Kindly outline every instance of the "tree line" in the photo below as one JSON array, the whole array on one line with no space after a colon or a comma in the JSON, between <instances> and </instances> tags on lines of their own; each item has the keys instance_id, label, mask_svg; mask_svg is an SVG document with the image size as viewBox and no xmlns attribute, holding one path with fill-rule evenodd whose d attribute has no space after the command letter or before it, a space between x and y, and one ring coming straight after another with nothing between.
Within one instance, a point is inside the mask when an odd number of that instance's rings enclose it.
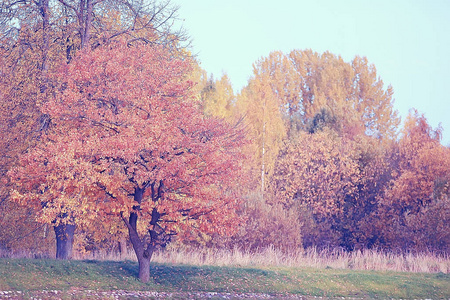
<instances>
[{"instance_id":1,"label":"tree line","mask_svg":"<svg viewBox=\"0 0 450 300\"><path fill-rule=\"evenodd\" d=\"M320 54L309 50L295 50L287 54L274 52L255 63L252 77L239 94L227 98L219 95L230 93L222 87L228 80L226 76L204 87L204 91L214 90L213 96L205 95L206 109L213 102L222 109L207 113L225 116L232 123L244 114L251 143L243 148L252 156L246 165L253 181L253 194L247 194L246 213L248 218L245 229L234 242L244 247L255 248L274 244L287 249L293 247L340 247L349 251L371 248L399 251L448 251L449 240L449 148L441 144L441 128L433 129L422 114L413 108L402 125L398 113L394 108L393 87L386 87L377 75L375 66L368 63L368 59L356 56L351 62L345 62L341 57L328 52ZM245 236L250 232L255 235L255 239ZM217 101L224 98L229 101Z\"/></svg>"},{"instance_id":2,"label":"tree line","mask_svg":"<svg viewBox=\"0 0 450 300\"><path fill-rule=\"evenodd\" d=\"M252 159L246 160L246 167L252 179L252 192L246 195L245 213L247 221L239 235L227 242L249 249L272 245L287 249L294 247L340 247L348 251L372 248L396 251L430 251L447 252L450 240L449 229L449 207L450 149L441 144L441 128L432 129L424 115L413 108L402 124L394 105L393 89L390 85L386 88L367 58L356 56L351 62L345 62L341 57L328 52L318 53L311 50L295 50L288 53L274 52L254 63L253 75L247 85L236 95L230 93L231 85L226 75L219 80L205 81L202 95L206 114L222 116L232 123L244 116L250 144L243 147Z\"/></svg>"},{"instance_id":3,"label":"tree line","mask_svg":"<svg viewBox=\"0 0 450 300\"><path fill-rule=\"evenodd\" d=\"M87 0L29 1L2 1L0 9L0 135L1 209L0 226L0 247L7 250L50 251L49 240L56 239L56 258L69 259L74 251L88 251L111 248L114 242L128 240L139 261L139 278L146 282L150 279L149 264L154 251L171 243L173 247L240 247L250 251L271 245L287 251L301 247L341 247L347 250L371 248L407 251L447 251L450 239L450 208L449 203L450 149L440 144L441 128L432 129L422 114L413 109L402 125L394 108L393 89L385 86L368 59L356 56L350 63L329 52L320 54L309 50L295 50L289 53L275 52L255 62L253 74L244 88L236 95L226 74L216 80L205 72L190 53L186 32L173 26L178 10L168 2Z\"/></svg>"}]
</instances>

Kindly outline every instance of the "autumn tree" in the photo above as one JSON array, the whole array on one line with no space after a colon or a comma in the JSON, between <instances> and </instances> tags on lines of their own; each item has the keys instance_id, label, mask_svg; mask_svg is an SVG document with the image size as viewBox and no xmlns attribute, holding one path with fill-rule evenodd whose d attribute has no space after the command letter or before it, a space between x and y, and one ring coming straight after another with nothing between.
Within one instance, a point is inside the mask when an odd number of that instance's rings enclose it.
<instances>
[{"instance_id":1,"label":"autumn tree","mask_svg":"<svg viewBox=\"0 0 450 300\"><path fill-rule=\"evenodd\" d=\"M387 142L369 135L340 136L336 121L326 110L322 110L313 120L307 133L300 133L296 139L291 139L280 153L272 180L273 203L281 203L289 210L296 209L302 224L303 246L339 246L349 250L377 247L387 249L447 251L449 242L448 227L449 213L448 206L449 192L449 149L440 144L440 129L433 130L422 115L414 110L407 119L399 141L394 140Z\"/></svg>"},{"instance_id":2,"label":"autumn tree","mask_svg":"<svg viewBox=\"0 0 450 300\"><path fill-rule=\"evenodd\" d=\"M209 245L217 247L226 247L231 250L237 248L250 252L259 251L266 248L273 247L286 253L297 250L303 246L303 239L302 220L298 216L297 212L293 210L287 210L281 205L272 203L269 206L259 193L250 193L246 195L245 203L241 207L239 213L244 217L244 221L240 224L239 229L235 234L228 238L220 238L220 240L212 240Z\"/></svg>"},{"instance_id":3,"label":"autumn tree","mask_svg":"<svg viewBox=\"0 0 450 300\"><path fill-rule=\"evenodd\" d=\"M360 178L360 172L357 164L352 156L355 148L355 144L340 137L333 131L327 130L315 134L301 133L296 141L287 142L286 146L280 151L280 156L277 162L271 185L271 189L274 195L271 201L275 203L281 203L286 209L296 211L304 225L302 233L305 246L339 246L340 220L345 217L346 211L345 207L349 197L353 197ZM307 219L312 220L310 225Z\"/></svg>"},{"instance_id":4,"label":"autumn tree","mask_svg":"<svg viewBox=\"0 0 450 300\"><path fill-rule=\"evenodd\" d=\"M60 82L58 92L45 103L43 111L51 116L53 129L39 144L22 157L22 166L9 172L19 186L14 199L41 207L39 218L43 223L57 219L61 222L83 223L95 221L97 215L120 217L128 230L130 239L139 261L139 278L144 282L150 279L149 264L154 250L159 246L168 243L173 235L188 239L200 232L230 233L238 221L234 210L239 200L234 183L245 179L240 177L240 148L244 140L240 130L218 119L204 117L189 91L192 83L185 79L190 67L190 61L177 59L163 48L149 45L135 45L130 47L121 43L81 53L69 64L62 68L57 76ZM66 214L66 219L57 217Z\"/></svg>"},{"instance_id":5,"label":"autumn tree","mask_svg":"<svg viewBox=\"0 0 450 300\"><path fill-rule=\"evenodd\" d=\"M16 68L11 65L10 55L6 49L0 46L0 167L0 247L12 252L20 247L24 250L29 249L35 254L42 251L46 252L50 236L47 232L47 227L34 221L32 208L22 207L10 201L10 195L11 183L6 174L9 169L17 163L19 157L34 141L45 124L45 117L40 114L36 105L37 96L34 81L35 83L40 79L37 66L30 65L26 68L21 65ZM24 56L34 57L32 53L26 52Z\"/></svg>"},{"instance_id":6,"label":"autumn tree","mask_svg":"<svg viewBox=\"0 0 450 300\"><path fill-rule=\"evenodd\" d=\"M380 139L395 137L395 132L399 122L397 112L393 109L392 86L385 89L382 80L377 77L375 65L369 65L368 60L357 56L349 64L340 57L328 52L321 54L308 50L294 50L287 54L276 52L270 53L268 57L260 59L255 66L255 74L268 74L266 80L273 94L277 97L289 136L294 136L300 130L306 130L314 118L323 111L328 112L329 116L334 119L341 134L352 136L359 134L366 134ZM254 75L254 80L258 80L258 76Z\"/></svg>"},{"instance_id":7,"label":"autumn tree","mask_svg":"<svg viewBox=\"0 0 450 300\"><path fill-rule=\"evenodd\" d=\"M8 39L16 45L24 45L17 38L26 27L32 28L38 35L40 39L32 40L28 47L38 46L36 50L42 50L44 55L42 59L46 60L45 53L55 48L60 48L68 58L77 50L88 46L95 47L113 39L125 37L128 41L139 40L161 44L180 49L181 43L189 40L183 28L178 28L173 21L178 18L178 8L170 0L137 2L131 1L118 1L66 0L50 1L46 0L36 1L20 0L18 1L2 1L0 9L0 19L2 39Z\"/></svg>"},{"instance_id":8,"label":"autumn tree","mask_svg":"<svg viewBox=\"0 0 450 300\"><path fill-rule=\"evenodd\" d=\"M55 72L61 64L71 61L78 51L84 48L94 48L118 39L124 39L130 42L139 40L164 45L174 53L184 56L182 47L187 41L187 36L183 29L175 27L173 22L177 17L178 8L169 1L136 2L130 1L97 1L87 0L35 1L22 0L18 1L2 1L0 8L0 48L2 52L2 66L5 76L0 79L7 90L2 96L0 110L2 123L8 124L8 130L2 131L3 149L2 154L1 169L7 170L13 166L23 152L34 144L43 131L47 130L51 119L39 109L52 92L54 84L47 75ZM72 234L74 229L64 223L54 228L57 232L57 258L70 258L70 244L60 238ZM10 201L6 192L5 201ZM10 190L5 184L4 190Z\"/></svg>"},{"instance_id":9,"label":"autumn tree","mask_svg":"<svg viewBox=\"0 0 450 300\"><path fill-rule=\"evenodd\" d=\"M370 136L380 140L388 141L395 137L399 120L396 112L393 108L392 87L385 89L382 81L377 76L375 67L369 64L366 58L357 57L350 63L345 62L342 58L328 52L321 54L308 50L293 50L288 55L278 51L270 53L268 57L262 58L255 63L253 74L248 84L237 97L237 110L244 115L249 126L253 149L248 152L253 154L254 160L249 163L254 171L258 170L262 194L270 178L284 138L295 139L297 135L305 131L312 133L319 131L326 127L347 138L353 139L358 136Z\"/></svg>"},{"instance_id":10,"label":"autumn tree","mask_svg":"<svg viewBox=\"0 0 450 300\"><path fill-rule=\"evenodd\" d=\"M382 192L380 188L391 178L385 174L383 159L391 142L395 138L399 119L393 107L393 91L391 87L385 88L382 80L377 77L375 66L369 64L366 58L356 57L350 62L345 62L341 57L328 52L320 54L309 50L294 50L287 54L277 51L255 62L252 78L238 97L237 110L244 113L250 129L254 160L248 163L260 172L261 191L267 193L266 200L270 203L284 203L287 210L298 210L300 219L312 234L302 232L304 245L311 245L321 240L320 235L335 244L350 249L368 240L362 225L377 206L377 198ZM293 189L291 194L282 194L288 185ZM305 176L301 182L291 182L299 176ZM382 170L379 174L370 170ZM305 219L311 219L309 226Z\"/></svg>"},{"instance_id":11,"label":"autumn tree","mask_svg":"<svg viewBox=\"0 0 450 300\"><path fill-rule=\"evenodd\" d=\"M205 114L207 115L225 119L229 121L229 122L233 122L235 106L235 97L232 86L228 77L225 73L219 80L215 80L211 75L201 92L201 97Z\"/></svg>"},{"instance_id":12,"label":"autumn tree","mask_svg":"<svg viewBox=\"0 0 450 300\"><path fill-rule=\"evenodd\" d=\"M272 174L275 161L282 142L286 135L286 131L280 110L280 103L270 87L269 83L270 79L270 74L264 73L259 73L257 66L255 64L254 69L254 79L249 81L249 84L242 90L237 99L236 109L245 119L248 130L248 134L252 142L245 150L251 158L248 164L249 171L252 176L252 180L258 183L259 189L262 196L267 184L267 178Z\"/></svg>"},{"instance_id":13,"label":"autumn tree","mask_svg":"<svg viewBox=\"0 0 450 300\"><path fill-rule=\"evenodd\" d=\"M377 214L380 208L380 201L384 196L386 186L392 178L391 171L397 167L391 163L395 141L381 141L375 138L363 135L358 137L354 140L355 144L352 157L357 165L360 173L360 177L355 192L351 197L347 197L344 207L344 217L340 221L340 225L343 239L341 243L343 247L349 250L365 249L376 247L378 236L373 225L377 222L378 218Z\"/></svg>"},{"instance_id":14,"label":"autumn tree","mask_svg":"<svg viewBox=\"0 0 450 300\"><path fill-rule=\"evenodd\" d=\"M435 250L447 250L450 241L448 233L450 216L448 208L450 180L450 155L449 148L445 147L440 144L441 133L439 128L435 130L429 125L425 117L413 109L406 120L397 146L391 164L397 167L391 169L392 178L386 186L385 196L380 200L382 205L379 215L381 221L378 225L380 243L386 247L399 247L404 250L409 249L424 250L428 248Z\"/></svg>"}]
</instances>

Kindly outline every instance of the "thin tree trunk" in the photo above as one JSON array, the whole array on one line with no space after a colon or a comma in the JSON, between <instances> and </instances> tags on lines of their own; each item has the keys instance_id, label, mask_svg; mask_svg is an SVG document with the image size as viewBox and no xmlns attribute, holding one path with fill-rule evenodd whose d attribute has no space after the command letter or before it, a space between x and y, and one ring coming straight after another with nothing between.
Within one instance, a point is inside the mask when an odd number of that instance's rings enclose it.
<instances>
[{"instance_id":1,"label":"thin tree trunk","mask_svg":"<svg viewBox=\"0 0 450 300\"><path fill-rule=\"evenodd\" d=\"M265 180L265 171L266 173L265 162L266 143L265 138L266 140L266 99L264 95L263 111L262 138L262 147L261 168L261 195L263 203L264 201Z\"/></svg>"},{"instance_id":2,"label":"thin tree trunk","mask_svg":"<svg viewBox=\"0 0 450 300\"><path fill-rule=\"evenodd\" d=\"M84 28L82 29L81 36L82 36L81 41L81 47L82 49L86 48L89 44L91 27L92 24L93 6L92 0L86 0L86 5L85 10L86 10L83 22Z\"/></svg>"},{"instance_id":3,"label":"thin tree trunk","mask_svg":"<svg viewBox=\"0 0 450 300\"><path fill-rule=\"evenodd\" d=\"M43 26L42 24L43 34L42 38L43 40L43 52L42 71L44 79L44 84L46 84L46 78L48 70L48 64L49 42L49 32L50 28L49 17L49 0L42 0L38 2L38 5L42 16Z\"/></svg>"},{"instance_id":4,"label":"thin tree trunk","mask_svg":"<svg viewBox=\"0 0 450 300\"><path fill-rule=\"evenodd\" d=\"M75 225L67 224L61 224L54 227L56 238L56 259L63 259L67 260L72 258L73 243L74 237Z\"/></svg>"},{"instance_id":5,"label":"thin tree trunk","mask_svg":"<svg viewBox=\"0 0 450 300\"><path fill-rule=\"evenodd\" d=\"M265 181L265 140L265 127L266 125L264 121L263 126L262 145L262 158L261 165L261 194L263 201L264 199Z\"/></svg>"},{"instance_id":6,"label":"thin tree trunk","mask_svg":"<svg viewBox=\"0 0 450 300\"><path fill-rule=\"evenodd\" d=\"M127 248L127 244L126 239L125 237L121 237L119 242L118 243L120 257L121 259L126 257L127 253L128 253Z\"/></svg>"}]
</instances>

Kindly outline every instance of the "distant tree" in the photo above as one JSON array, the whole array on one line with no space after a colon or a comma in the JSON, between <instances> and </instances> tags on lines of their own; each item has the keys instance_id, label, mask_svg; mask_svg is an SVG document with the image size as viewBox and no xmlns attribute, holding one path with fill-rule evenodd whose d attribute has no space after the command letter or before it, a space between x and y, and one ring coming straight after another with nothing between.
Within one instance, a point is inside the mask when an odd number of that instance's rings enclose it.
<instances>
[{"instance_id":1,"label":"distant tree","mask_svg":"<svg viewBox=\"0 0 450 300\"><path fill-rule=\"evenodd\" d=\"M393 107L392 87L385 89L382 82L377 76L375 66L369 65L366 58L357 57L351 62L347 63L340 57L328 52L321 54L308 50L295 50L287 54L277 51L255 62L253 74L247 85L237 97L236 110L243 114L247 123L252 143L247 150L253 158L248 164L252 170L254 179L259 177L259 184L262 194L271 180L278 155L285 139L295 140L305 132L317 133L327 128L348 139L358 139L358 136L367 136L387 142L395 138L399 119Z\"/></svg>"},{"instance_id":2,"label":"distant tree","mask_svg":"<svg viewBox=\"0 0 450 300\"><path fill-rule=\"evenodd\" d=\"M237 98L236 110L244 116L249 133L249 137L252 142L246 150L251 158L248 165L252 178L255 182L259 182L258 186L261 194L263 195L266 188L268 180L273 172L274 164L283 140L286 136L286 131L279 106L279 101L269 85L270 79L270 74L266 73L258 74L257 64L254 68L254 79L250 80L248 85L241 92Z\"/></svg>"},{"instance_id":3,"label":"distant tree","mask_svg":"<svg viewBox=\"0 0 450 300\"><path fill-rule=\"evenodd\" d=\"M392 141L396 139L399 122L398 114L393 107L393 90L389 85L386 89L377 75L375 66L369 64L366 58L356 57L350 62L345 62L341 57L328 52L320 54L309 50L294 50L287 54L277 51L257 61L254 65L253 75L237 99L237 110L245 115L252 143L249 149L253 159L248 164L256 175L256 170L260 171L261 193L270 192L265 198L268 202L283 203L288 211L297 210L303 226L302 236L304 246L313 245L321 240L350 249L374 243L373 236L365 225L374 215L373 210L377 211L379 200L383 195L385 186L392 177L384 159L389 158Z\"/></svg>"},{"instance_id":4,"label":"distant tree","mask_svg":"<svg viewBox=\"0 0 450 300\"><path fill-rule=\"evenodd\" d=\"M365 134L381 139L394 137L399 121L397 113L393 108L393 91L391 87L384 89L383 82L377 76L375 66L368 64L367 58L355 57L351 63L344 62L342 58L329 52L321 54L308 50L294 50L286 55L280 52L272 52L269 56L258 61L255 65L254 77L249 81L257 81L264 78L278 101L279 107L285 121L287 131L289 136L294 136L300 130L307 130L312 122L325 112L330 119L334 119L334 126L342 134L349 136L354 136L358 134ZM268 77L258 76L265 73Z\"/></svg>"},{"instance_id":5,"label":"distant tree","mask_svg":"<svg viewBox=\"0 0 450 300\"><path fill-rule=\"evenodd\" d=\"M235 96L228 76L225 73L220 80L215 80L211 77L208 81L201 92L201 96L204 109L206 115L225 119L231 122L233 121L234 116Z\"/></svg>"},{"instance_id":6,"label":"distant tree","mask_svg":"<svg viewBox=\"0 0 450 300\"><path fill-rule=\"evenodd\" d=\"M395 168L395 164L390 163L392 154L392 150L394 142L381 141L375 138L364 135L356 136L353 142L352 159L357 166L360 174L354 193L347 195L343 208L343 213L342 217L336 220L336 230L340 233L339 240L339 246L343 247L348 250L373 248L378 238L378 233L374 230L380 205L380 201L384 196L385 188L392 178L391 174L391 170Z\"/></svg>"},{"instance_id":7,"label":"distant tree","mask_svg":"<svg viewBox=\"0 0 450 300\"><path fill-rule=\"evenodd\" d=\"M326 231L332 230L339 231L340 220L344 218L345 208L348 199L355 196L357 186L360 179L360 171L356 162L352 156L355 148L354 143L339 137L333 131L327 130L315 134L301 133L298 140L289 142L280 152L280 156L277 162L272 180L271 189L274 195L272 200L276 203L280 203L288 209L297 211L300 217L310 213L316 227L325 225ZM314 233L316 238L308 237L312 232L303 231L304 243L308 247L308 240L317 241L328 232ZM330 241L334 246L337 241Z\"/></svg>"},{"instance_id":8,"label":"distant tree","mask_svg":"<svg viewBox=\"0 0 450 300\"><path fill-rule=\"evenodd\" d=\"M315 133L323 130L326 128L333 129L337 132L341 132L340 121L327 109L323 108L314 116L306 130L310 133Z\"/></svg>"},{"instance_id":9,"label":"distant tree","mask_svg":"<svg viewBox=\"0 0 450 300\"><path fill-rule=\"evenodd\" d=\"M150 277L149 263L155 249L168 243L174 234L186 239L199 232L229 234L239 222L235 212L239 197L235 182L245 182L240 176L240 148L244 142L242 133L236 128L218 119L204 117L189 91L193 84L185 78L190 68L190 61L178 59L160 47L148 45L129 46L121 43L81 53L55 75L60 82L56 93L44 104L43 111L51 116L54 129L45 136L39 144L21 158L21 167L9 171L10 177L20 185L14 196L17 201L42 207L39 220L46 222L58 221L76 224L95 224L98 215L108 223L119 216L128 229L129 237L139 261L139 278L146 283Z\"/></svg>"},{"instance_id":10,"label":"distant tree","mask_svg":"<svg viewBox=\"0 0 450 300\"><path fill-rule=\"evenodd\" d=\"M282 205L276 204L268 204L260 199L247 199L241 213L246 220L241 225L238 232L229 238L224 240L223 245L231 249L238 247L246 251L259 251L265 248L273 247L278 250L284 251L288 253L291 251L295 251L302 247L302 243L303 239L302 222L295 211L284 209Z\"/></svg>"},{"instance_id":11,"label":"distant tree","mask_svg":"<svg viewBox=\"0 0 450 300\"><path fill-rule=\"evenodd\" d=\"M385 195L381 203L381 222L379 226L381 237L388 247L399 247L403 249L418 249L423 250L430 246L436 250L447 250L450 242L448 233L450 216L448 208L450 192L450 149L440 144L441 132L439 128L435 130L431 128L424 116L419 114L416 110L412 110L406 120L395 154L393 164L398 166L392 170L392 179L386 187Z\"/></svg>"}]
</instances>

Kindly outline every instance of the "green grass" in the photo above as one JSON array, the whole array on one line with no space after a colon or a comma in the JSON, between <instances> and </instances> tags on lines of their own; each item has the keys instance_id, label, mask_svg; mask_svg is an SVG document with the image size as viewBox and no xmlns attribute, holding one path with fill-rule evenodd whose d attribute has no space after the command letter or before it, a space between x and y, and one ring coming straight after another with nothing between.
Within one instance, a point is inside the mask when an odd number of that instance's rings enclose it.
<instances>
[{"instance_id":1,"label":"green grass","mask_svg":"<svg viewBox=\"0 0 450 300\"><path fill-rule=\"evenodd\" d=\"M157 291L162 293L173 292L209 292L281 294L290 294L329 297L350 297L368 299L400 298L405 299L450 299L450 274L410 273L327 269L272 267L224 267L175 265L154 263L151 267L152 281L144 284L137 280L138 266L136 262L128 261L68 261L21 259L11 259L1 258L0 263L0 291L21 291L23 295L29 295L41 291L59 291L58 297L71 299L70 292L76 290L109 291Z\"/></svg>"}]
</instances>

